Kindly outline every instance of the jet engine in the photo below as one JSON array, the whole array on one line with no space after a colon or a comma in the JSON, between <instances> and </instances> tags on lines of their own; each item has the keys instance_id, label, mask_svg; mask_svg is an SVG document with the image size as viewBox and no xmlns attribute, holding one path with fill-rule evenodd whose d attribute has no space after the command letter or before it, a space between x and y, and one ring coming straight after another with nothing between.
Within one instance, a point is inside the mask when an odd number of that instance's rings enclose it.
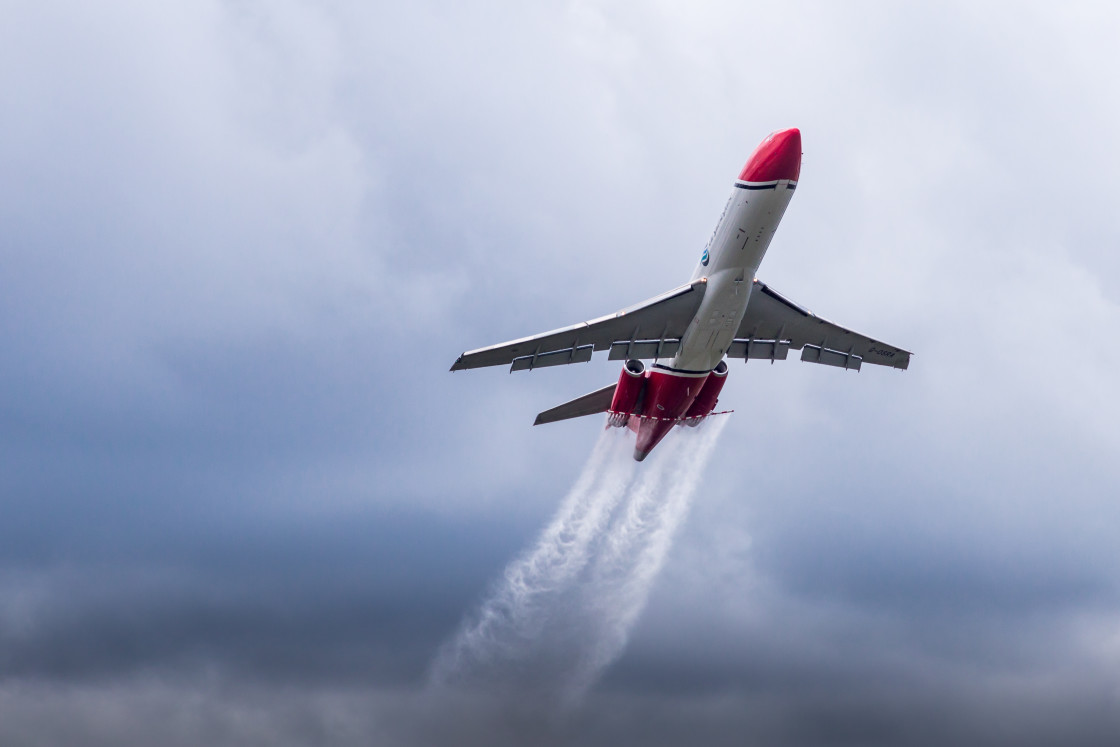
<instances>
[{"instance_id":1,"label":"jet engine","mask_svg":"<svg viewBox=\"0 0 1120 747\"><path fill-rule=\"evenodd\" d=\"M714 370L710 373L697 396L684 416L684 423L693 427L698 426L702 419L713 411L718 401L718 397L725 383L728 372L727 362L721 360Z\"/></svg>"},{"instance_id":2,"label":"jet engine","mask_svg":"<svg viewBox=\"0 0 1120 747\"><path fill-rule=\"evenodd\" d=\"M626 361L615 390L609 411L608 422L611 427L625 427L628 423L630 414L634 412L640 400L646 383L645 366L640 360L631 359Z\"/></svg>"}]
</instances>

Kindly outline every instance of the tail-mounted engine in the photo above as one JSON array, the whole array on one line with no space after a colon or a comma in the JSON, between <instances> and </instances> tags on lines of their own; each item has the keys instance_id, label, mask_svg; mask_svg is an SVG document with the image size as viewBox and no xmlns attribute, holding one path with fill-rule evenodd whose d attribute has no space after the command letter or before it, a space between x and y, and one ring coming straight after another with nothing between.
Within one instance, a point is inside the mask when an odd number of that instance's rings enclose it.
<instances>
[{"instance_id":1,"label":"tail-mounted engine","mask_svg":"<svg viewBox=\"0 0 1120 747\"><path fill-rule=\"evenodd\" d=\"M718 401L718 397L726 381L728 370L726 362L721 360L705 381L700 391L684 416L686 425L697 426L700 421L714 410Z\"/></svg>"},{"instance_id":2,"label":"tail-mounted engine","mask_svg":"<svg viewBox=\"0 0 1120 747\"><path fill-rule=\"evenodd\" d=\"M632 359L626 361L617 384L609 411L608 424L615 427L623 427L627 425L630 415L635 412L640 404L646 381L644 364L639 360Z\"/></svg>"}]
</instances>

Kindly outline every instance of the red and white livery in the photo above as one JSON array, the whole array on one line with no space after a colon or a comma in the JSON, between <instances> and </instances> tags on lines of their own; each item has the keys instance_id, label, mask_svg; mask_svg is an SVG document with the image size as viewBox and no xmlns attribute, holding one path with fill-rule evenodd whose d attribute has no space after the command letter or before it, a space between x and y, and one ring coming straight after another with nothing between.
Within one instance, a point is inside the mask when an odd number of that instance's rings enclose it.
<instances>
[{"instance_id":1,"label":"red and white livery","mask_svg":"<svg viewBox=\"0 0 1120 747\"><path fill-rule=\"evenodd\" d=\"M786 360L789 349L800 350L802 360L858 371L865 362L906 369L911 353L830 323L790 301L756 279L756 272L797 186L801 160L801 135L796 128L770 134L754 151L740 173L719 222L688 284L606 317L462 354L450 370L509 364L512 371L589 361L594 351L609 350L608 359L626 361L618 382L539 414L535 424L606 412L609 426L629 427L636 432L635 460L642 461L675 425L695 425L714 412L728 369L724 358Z\"/></svg>"}]
</instances>

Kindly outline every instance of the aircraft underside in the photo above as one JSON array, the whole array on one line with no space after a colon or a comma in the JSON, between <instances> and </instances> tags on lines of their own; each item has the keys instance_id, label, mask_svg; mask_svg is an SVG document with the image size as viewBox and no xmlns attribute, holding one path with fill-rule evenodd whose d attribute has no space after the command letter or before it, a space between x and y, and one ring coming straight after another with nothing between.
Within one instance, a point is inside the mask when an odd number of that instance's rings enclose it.
<instances>
[{"instance_id":1,"label":"aircraft underside","mask_svg":"<svg viewBox=\"0 0 1120 747\"><path fill-rule=\"evenodd\" d=\"M801 360L858 371L864 362L900 369L908 368L910 353L827 321L792 302L754 277L798 183L801 157L800 131L792 129L771 134L753 153L735 183L725 209L689 283L640 304L588 322L462 354L451 370L507 364L514 371L589 361L595 351L609 351L608 359L625 361L618 382L538 414L534 425L605 412L609 427L629 427L636 435L634 458L640 462L677 425L695 426L714 412L729 369L724 358L786 360L789 349L802 350ZM642 360L655 361L648 369Z\"/></svg>"}]
</instances>

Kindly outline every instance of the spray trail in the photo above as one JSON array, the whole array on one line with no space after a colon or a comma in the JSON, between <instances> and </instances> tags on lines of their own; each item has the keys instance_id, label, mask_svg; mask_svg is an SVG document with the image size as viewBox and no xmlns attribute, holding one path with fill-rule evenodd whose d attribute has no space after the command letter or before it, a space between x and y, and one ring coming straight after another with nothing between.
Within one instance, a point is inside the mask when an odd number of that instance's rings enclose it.
<instances>
[{"instance_id":1,"label":"spray trail","mask_svg":"<svg viewBox=\"0 0 1120 747\"><path fill-rule=\"evenodd\" d=\"M629 458L627 442L610 431L604 431L580 477L533 548L508 566L502 578L473 618L466 621L454 639L442 649L433 666L432 679L437 684L483 684L500 687L502 680L512 680L520 663L530 659L544 629L557 606L557 597L563 595L587 562L593 539L601 534L614 506L624 493L637 465Z\"/></svg>"},{"instance_id":2,"label":"spray trail","mask_svg":"<svg viewBox=\"0 0 1120 747\"><path fill-rule=\"evenodd\" d=\"M577 702L597 680L604 670L622 654L631 628L644 608L653 584L663 565L677 530L686 517L705 468L727 418L714 418L698 428L682 432L674 445L676 449L639 477L621 513L609 529L603 549L595 558L588 581L582 588L587 624L592 627L563 684L562 694L568 702Z\"/></svg>"},{"instance_id":3,"label":"spray trail","mask_svg":"<svg viewBox=\"0 0 1120 747\"><path fill-rule=\"evenodd\" d=\"M633 445L628 431L605 430L581 475L532 549L513 562L474 616L466 620L455 637L442 648L432 666L432 680L435 685L476 687L490 691L536 694L574 704L621 653L669 549L677 527L682 523L725 419L716 417L695 429L679 429L640 467L630 457Z\"/></svg>"}]
</instances>

